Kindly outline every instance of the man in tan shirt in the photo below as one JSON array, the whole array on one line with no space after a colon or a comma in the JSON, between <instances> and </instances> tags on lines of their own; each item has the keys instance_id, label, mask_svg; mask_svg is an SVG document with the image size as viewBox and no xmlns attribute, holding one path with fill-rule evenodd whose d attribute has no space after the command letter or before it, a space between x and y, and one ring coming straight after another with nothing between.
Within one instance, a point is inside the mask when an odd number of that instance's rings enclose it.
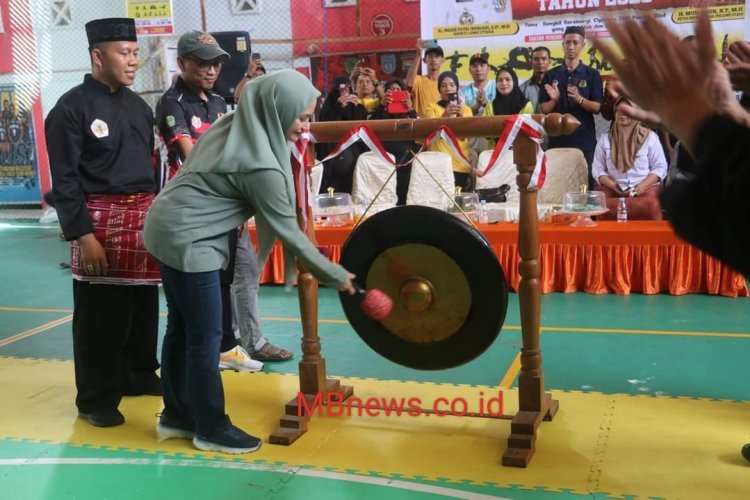
<instances>
[{"instance_id":1,"label":"man in tan shirt","mask_svg":"<svg viewBox=\"0 0 750 500\"><path fill-rule=\"evenodd\" d=\"M441 66L444 60L444 54L443 50L439 45L430 43L419 39L416 46L418 58L423 60L427 67L427 76L417 75L420 64L417 60L410 68L405 80L407 87L411 90L413 105L419 117L425 117L427 113L427 108L432 104L440 101L440 93L438 89L437 82ZM424 58L422 59L421 54L424 49Z\"/></svg>"}]
</instances>

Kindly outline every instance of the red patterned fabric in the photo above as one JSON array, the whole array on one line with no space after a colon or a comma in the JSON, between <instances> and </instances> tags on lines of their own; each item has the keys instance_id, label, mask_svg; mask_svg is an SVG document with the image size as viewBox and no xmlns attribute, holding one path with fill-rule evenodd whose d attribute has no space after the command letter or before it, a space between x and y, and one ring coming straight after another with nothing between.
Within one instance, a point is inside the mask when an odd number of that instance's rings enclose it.
<instances>
[{"instance_id":1,"label":"red patterned fabric","mask_svg":"<svg viewBox=\"0 0 750 500\"><path fill-rule=\"evenodd\" d=\"M659 198L661 191L661 185L654 184L641 194L635 197L626 197L626 203L629 220L662 220L663 216ZM616 220L617 209L619 200L619 195L609 188L599 185L596 189L605 193L607 207L609 211L597 218L600 220Z\"/></svg>"},{"instance_id":2,"label":"red patterned fabric","mask_svg":"<svg viewBox=\"0 0 750 500\"><path fill-rule=\"evenodd\" d=\"M143 226L146 214L155 196L153 193L139 193L130 195L87 195L87 207L94 226L94 235L103 246L106 252L108 264L108 274L104 276L89 276L85 274L81 261L80 248L77 242L71 242L71 265L74 279L93 283L127 285L155 285L161 282L158 265L145 248L143 242Z\"/></svg>"}]
</instances>

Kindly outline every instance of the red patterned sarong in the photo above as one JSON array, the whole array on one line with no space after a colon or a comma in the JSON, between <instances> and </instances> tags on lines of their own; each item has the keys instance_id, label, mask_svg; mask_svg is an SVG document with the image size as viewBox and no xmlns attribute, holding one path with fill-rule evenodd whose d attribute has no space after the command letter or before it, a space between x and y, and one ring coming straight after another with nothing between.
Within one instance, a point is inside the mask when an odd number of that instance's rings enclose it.
<instances>
[{"instance_id":1,"label":"red patterned sarong","mask_svg":"<svg viewBox=\"0 0 750 500\"><path fill-rule=\"evenodd\" d=\"M76 241L71 242L71 262L73 278L92 283L126 285L158 285L161 281L158 265L145 248L143 242L143 227L146 214L155 196L153 193L138 193L129 195L114 195L104 194L88 195L86 204L93 223L95 237L104 247L108 263L108 272L106 276L90 276L85 274L81 261L80 247Z\"/></svg>"}]
</instances>

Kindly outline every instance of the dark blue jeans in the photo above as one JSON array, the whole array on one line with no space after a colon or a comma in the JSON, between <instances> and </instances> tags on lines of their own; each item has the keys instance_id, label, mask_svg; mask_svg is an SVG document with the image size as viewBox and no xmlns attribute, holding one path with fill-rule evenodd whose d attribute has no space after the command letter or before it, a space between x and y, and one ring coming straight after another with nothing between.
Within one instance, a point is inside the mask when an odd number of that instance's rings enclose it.
<instances>
[{"instance_id":1,"label":"dark blue jeans","mask_svg":"<svg viewBox=\"0 0 750 500\"><path fill-rule=\"evenodd\" d=\"M222 306L219 271L192 273L180 271L160 263L163 285L168 307L167 329L162 348L162 378L165 408L165 413L171 418L194 424L196 433L200 436L210 436L229 421L225 413L225 403L223 387L218 366L222 336Z\"/></svg>"}]
</instances>

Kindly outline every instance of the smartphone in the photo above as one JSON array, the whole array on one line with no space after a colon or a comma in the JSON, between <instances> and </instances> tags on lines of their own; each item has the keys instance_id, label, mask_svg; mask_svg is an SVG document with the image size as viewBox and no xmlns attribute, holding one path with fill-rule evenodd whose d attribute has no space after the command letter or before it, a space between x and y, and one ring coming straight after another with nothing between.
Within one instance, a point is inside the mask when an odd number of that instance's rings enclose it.
<instances>
[{"instance_id":1,"label":"smartphone","mask_svg":"<svg viewBox=\"0 0 750 500\"><path fill-rule=\"evenodd\" d=\"M349 90L348 85L344 84L340 84L339 87L339 92L341 97L345 97L349 95Z\"/></svg>"},{"instance_id":2,"label":"smartphone","mask_svg":"<svg viewBox=\"0 0 750 500\"><path fill-rule=\"evenodd\" d=\"M253 52L251 56L251 60L260 60L261 58L261 54L257 52Z\"/></svg>"},{"instance_id":3,"label":"smartphone","mask_svg":"<svg viewBox=\"0 0 750 500\"><path fill-rule=\"evenodd\" d=\"M448 98L449 104L458 104L458 98L457 93L450 93L449 95L448 93Z\"/></svg>"},{"instance_id":4,"label":"smartphone","mask_svg":"<svg viewBox=\"0 0 750 500\"><path fill-rule=\"evenodd\" d=\"M439 47L438 40L436 39L432 39L430 40L426 40L425 42L425 46L427 49Z\"/></svg>"},{"instance_id":5,"label":"smartphone","mask_svg":"<svg viewBox=\"0 0 750 500\"><path fill-rule=\"evenodd\" d=\"M408 91L402 90L394 90L390 94L392 101L387 107L387 112L390 114L405 114L409 112L409 110L403 102L404 100L408 99L409 94Z\"/></svg>"}]
</instances>

